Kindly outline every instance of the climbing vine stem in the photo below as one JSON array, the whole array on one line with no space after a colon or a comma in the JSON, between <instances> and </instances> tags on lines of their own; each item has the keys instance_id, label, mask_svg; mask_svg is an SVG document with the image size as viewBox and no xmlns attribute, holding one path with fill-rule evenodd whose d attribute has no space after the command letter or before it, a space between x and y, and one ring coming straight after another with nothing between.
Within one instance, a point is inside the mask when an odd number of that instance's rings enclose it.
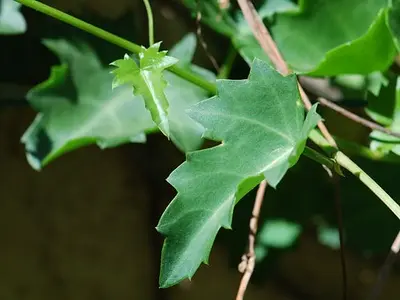
<instances>
[{"instance_id":1,"label":"climbing vine stem","mask_svg":"<svg viewBox=\"0 0 400 300\"><path fill-rule=\"evenodd\" d=\"M136 44L118 36L72 16L59 10L35 0L14 0L37 11L59 20L80 29L104 40L122 48L133 53L139 53L143 50L142 47ZM168 69L170 71L204 89L213 94L217 93L215 84L187 70L174 65Z\"/></svg>"}]
</instances>

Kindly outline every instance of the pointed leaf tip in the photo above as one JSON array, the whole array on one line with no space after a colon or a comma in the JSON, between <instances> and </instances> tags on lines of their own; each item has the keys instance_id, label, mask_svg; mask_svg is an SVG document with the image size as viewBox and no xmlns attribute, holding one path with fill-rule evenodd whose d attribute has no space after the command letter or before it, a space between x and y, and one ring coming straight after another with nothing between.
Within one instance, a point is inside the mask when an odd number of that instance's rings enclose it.
<instances>
[{"instance_id":1,"label":"pointed leaf tip","mask_svg":"<svg viewBox=\"0 0 400 300\"><path fill-rule=\"evenodd\" d=\"M190 109L189 115L206 129L204 136L215 141L223 141L220 145L205 150L192 152L187 155L187 160L168 176L168 181L178 192L160 219L157 230L166 237L162 253L160 285L167 287L193 275L202 262L207 262L212 245L219 229L230 227L234 205L264 178L276 186L290 167L294 165L303 150L307 136L303 134L313 124L305 125L303 105L297 105L300 97L295 76L284 77L261 60L254 60L248 80L221 80L217 82L218 90L217 95L194 106Z\"/></svg>"}]
</instances>

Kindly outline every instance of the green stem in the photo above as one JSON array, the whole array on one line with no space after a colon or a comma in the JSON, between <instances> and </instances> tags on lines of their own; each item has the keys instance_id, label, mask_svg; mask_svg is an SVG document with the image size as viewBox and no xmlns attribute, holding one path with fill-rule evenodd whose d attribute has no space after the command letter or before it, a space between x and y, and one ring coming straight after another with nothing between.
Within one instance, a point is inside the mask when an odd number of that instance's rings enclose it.
<instances>
[{"instance_id":1,"label":"green stem","mask_svg":"<svg viewBox=\"0 0 400 300\"><path fill-rule=\"evenodd\" d=\"M229 48L227 56L225 61L221 68L219 73L217 77L219 79L224 79L228 78L231 71L232 67L237 55L237 52L234 46L231 44Z\"/></svg>"},{"instance_id":2,"label":"green stem","mask_svg":"<svg viewBox=\"0 0 400 300\"><path fill-rule=\"evenodd\" d=\"M382 153L378 151L374 151L367 147L350 141L335 137L339 149L343 149L346 153L366 158L370 160L389 163L393 163L400 164L400 157L392 153Z\"/></svg>"},{"instance_id":3,"label":"green stem","mask_svg":"<svg viewBox=\"0 0 400 300\"><path fill-rule=\"evenodd\" d=\"M97 27L72 16L54 8L35 0L14 0L37 11L59 20L89 33L133 53L139 53L143 51L142 47L136 44L111 33ZM189 81L213 94L217 93L215 84L187 70L178 67L175 65L168 70Z\"/></svg>"},{"instance_id":4,"label":"green stem","mask_svg":"<svg viewBox=\"0 0 400 300\"><path fill-rule=\"evenodd\" d=\"M134 53L140 53L143 49L138 45L83 21L79 19L39 2L35 0L14 0L33 9L57 19L80 29L111 43ZM330 146L324 137L318 131L313 130L310 135L310 139L319 146L339 164L344 168L348 170L362 182L385 203L394 214L400 219L400 207L380 186L359 167L344 154ZM203 88L211 93L215 94L217 90L216 85L189 71L180 68L175 65L169 68L169 70L179 76Z\"/></svg>"},{"instance_id":5,"label":"green stem","mask_svg":"<svg viewBox=\"0 0 400 300\"><path fill-rule=\"evenodd\" d=\"M329 155L341 166L346 169L350 172L355 176L375 194L396 216L400 221L400 207L395 200L382 189L371 177L349 158L344 153L333 148L317 130L313 130L310 134L310 139L319 146Z\"/></svg>"},{"instance_id":6,"label":"green stem","mask_svg":"<svg viewBox=\"0 0 400 300\"><path fill-rule=\"evenodd\" d=\"M148 27L149 43L149 47L153 45L154 43L154 26L153 15L150 3L149 4L149 0L143 0L144 4L145 5L148 19Z\"/></svg>"},{"instance_id":7,"label":"green stem","mask_svg":"<svg viewBox=\"0 0 400 300\"><path fill-rule=\"evenodd\" d=\"M356 164L348 157L342 152L338 151L335 155L335 159L338 163L349 171L368 187L378 198L382 200L387 207L400 219L400 207L391 197L391 196L386 193L383 188L382 188L366 173Z\"/></svg>"},{"instance_id":8,"label":"green stem","mask_svg":"<svg viewBox=\"0 0 400 300\"><path fill-rule=\"evenodd\" d=\"M135 53L138 53L142 51L142 48L138 45L120 37L81 20L40 2L35 0L15 0L15 1L42 13L64 22L91 34L120 47Z\"/></svg>"}]
</instances>

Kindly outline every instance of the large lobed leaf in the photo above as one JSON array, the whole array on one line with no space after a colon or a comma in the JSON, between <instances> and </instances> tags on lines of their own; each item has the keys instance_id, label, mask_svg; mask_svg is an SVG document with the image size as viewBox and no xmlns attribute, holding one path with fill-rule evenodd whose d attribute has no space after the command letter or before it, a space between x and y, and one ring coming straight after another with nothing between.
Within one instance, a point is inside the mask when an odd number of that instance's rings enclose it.
<instances>
[{"instance_id":1,"label":"large lobed leaf","mask_svg":"<svg viewBox=\"0 0 400 300\"><path fill-rule=\"evenodd\" d=\"M43 43L60 57L62 65L53 67L50 78L30 91L27 96L28 101L39 112L34 121L22 137L22 142L25 143L28 160L35 169L39 169L64 153L89 144L96 143L103 148L115 146L125 142L141 142L145 141L144 131L156 127L144 107L143 101L138 97L133 97L130 88L123 87L111 90L112 76L108 69L103 68L92 50L83 45L79 47L62 40L47 40Z\"/></svg>"},{"instance_id":2,"label":"large lobed leaf","mask_svg":"<svg viewBox=\"0 0 400 300\"><path fill-rule=\"evenodd\" d=\"M264 178L275 188L288 169L296 163L304 148L308 134L320 118L313 107L304 122L304 111L300 99L295 75L284 77L260 60L254 60L248 80L221 80L217 83L218 95L194 106L190 111L190 116L206 128L205 137L217 141L223 141L220 145L210 149L189 153L186 161L171 174L168 180L179 192L161 217L157 230L166 236L162 254L160 284L163 288L170 286L185 278L190 278L202 262L206 262L216 234L221 227L230 228L232 213L235 204Z\"/></svg>"},{"instance_id":3,"label":"large lobed leaf","mask_svg":"<svg viewBox=\"0 0 400 300\"><path fill-rule=\"evenodd\" d=\"M392 36L387 24L388 0L303 0L299 2L302 9L299 13L285 13L277 15L276 23L271 27L274 37L287 62L296 72L322 76L331 76L345 73L366 74L376 71L385 70L392 62L396 52Z\"/></svg>"},{"instance_id":4,"label":"large lobed leaf","mask_svg":"<svg viewBox=\"0 0 400 300\"><path fill-rule=\"evenodd\" d=\"M142 97L133 95L131 87L127 85L112 89L113 78L108 68L102 67L94 52L87 47L74 45L64 40L46 40L45 45L61 58L62 65L53 67L50 78L32 89L27 96L29 102L39 113L22 138L25 144L28 160L35 169L39 169L46 165L57 157L67 152L89 144L96 144L103 148L111 147L130 142L145 142L145 133L155 131L157 128L145 106ZM169 83L165 91L170 105L169 119L171 132L171 139L178 148L184 152L198 149L202 143L203 127L188 117L184 109L208 97L207 92L183 79L179 78L171 73L166 72L166 78ZM196 41L194 35L188 35L170 51L173 55L181 59L179 63L182 67L192 69L209 79L214 80L215 76L198 67L190 65L196 45Z\"/></svg>"},{"instance_id":5,"label":"large lobed leaf","mask_svg":"<svg viewBox=\"0 0 400 300\"><path fill-rule=\"evenodd\" d=\"M13 0L0 0L0 34L4 34L11 35L25 33L27 25L25 20L19 9L21 5Z\"/></svg>"},{"instance_id":6,"label":"large lobed leaf","mask_svg":"<svg viewBox=\"0 0 400 300\"><path fill-rule=\"evenodd\" d=\"M291 68L297 73L307 74L317 76L332 76L342 74L366 74L387 69L394 60L400 34L399 23L400 0L300 0L298 5L289 0L263 0L258 7L258 12L261 18L267 23L280 50ZM214 29L231 38L233 45L249 65L255 57L270 62L254 37L240 10L234 10L224 11L220 9L216 0L209 0L197 5L195 0L185 0L184 3L195 12L201 10L204 22Z\"/></svg>"}]
</instances>

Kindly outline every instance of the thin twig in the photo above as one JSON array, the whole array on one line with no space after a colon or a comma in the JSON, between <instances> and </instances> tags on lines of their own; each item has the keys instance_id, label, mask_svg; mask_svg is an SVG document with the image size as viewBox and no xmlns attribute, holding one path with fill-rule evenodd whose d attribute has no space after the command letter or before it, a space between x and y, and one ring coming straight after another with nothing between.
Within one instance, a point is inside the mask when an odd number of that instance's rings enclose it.
<instances>
[{"instance_id":1,"label":"thin twig","mask_svg":"<svg viewBox=\"0 0 400 300\"><path fill-rule=\"evenodd\" d=\"M299 82L306 91L310 93L330 100L331 101L341 101L344 97L343 93L339 87L333 86L330 82L328 78L318 78L303 76L298 77Z\"/></svg>"},{"instance_id":2,"label":"thin twig","mask_svg":"<svg viewBox=\"0 0 400 300\"><path fill-rule=\"evenodd\" d=\"M341 194L340 177L336 174L332 174L332 178L334 189L334 199L336 211L337 216L339 237L340 251L340 256L342 275L342 299L345 300L347 299L347 267L345 254L344 231L344 227L343 214L341 202Z\"/></svg>"},{"instance_id":3,"label":"thin twig","mask_svg":"<svg viewBox=\"0 0 400 300\"><path fill-rule=\"evenodd\" d=\"M247 22L252 30L255 37L264 51L266 52L270 59L272 63L279 72L284 75L289 75L289 69L287 65L279 51L268 30L259 16L251 1L247 0L237 0L240 7Z\"/></svg>"},{"instance_id":4,"label":"thin twig","mask_svg":"<svg viewBox=\"0 0 400 300\"><path fill-rule=\"evenodd\" d=\"M200 5L200 1L202 0L197 0L197 6L196 25L197 28L196 33L202 47L208 58L217 72L218 73L220 72L220 68L216 60L213 55L209 52L207 44L204 39L202 33L202 28L201 23L202 15Z\"/></svg>"},{"instance_id":5,"label":"thin twig","mask_svg":"<svg viewBox=\"0 0 400 300\"><path fill-rule=\"evenodd\" d=\"M259 44L268 56L275 67L282 75L288 75L290 72L289 68L278 49L268 30L259 16L251 1L247 0L237 0L246 20ZM322 134L331 146L337 149L337 145L334 139L322 121L318 122L318 126ZM244 274L242 280L236 300L242 299L248 282L252 274L252 270ZM311 102L300 84L298 83L299 92L304 105L307 110L310 110L311 106ZM347 281L346 276L343 278L344 282L344 290L343 294L345 300L346 294ZM341 256L343 272L346 272L345 265L344 256ZM254 264L256 262L250 261Z\"/></svg>"},{"instance_id":6,"label":"thin twig","mask_svg":"<svg viewBox=\"0 0 400 300\"><path fill-rule=\"evenodd\" d=\"M324 98L320 97L317 100L323 105L333 110L351 120L373 130L376 130L387 134L396 137L400 138L400 133L394 132L391 130L363 118L328 100Z\"/></svg>"},{"instance_id":7,"label":"thin twig","mask_svg":"<svg viewBox=\"0 0 400 300\"><path fill-rule=\"evenodd\" d=\"M260 184L257 193L254 205L253 207L252 216L250 220L249 231L249 237L248 252L242 256L242 262L239 266L239 271L243 272L243 276L241 280L236 298L236 300L243 300L244 296L246 290L251 277L254 270L256 257L255 252L255 242L258 226L258 222L267 184L266 180L263 180Z\"/></svg>"},{"instance_id":8,"label":"thin twig","mask_svg":"<svg viewBox=\"0 0 400 300\"><path fill-rule=\"evenodd\" d=\"M237 0L245 18L249 25L255 37L258 41L263 50L264 50L277 70L283 75L288 75L290 71L286 63L278 49L270 34L268 30L259 16L251 1L247 0ZM331 135L322 121L321 120L318 124L319 129L331 146L337 148L336 142ZM312 107L310 100L299 83L299 89L302 100L307 110L308 110Z\"/></svg>"}]
</instances>

